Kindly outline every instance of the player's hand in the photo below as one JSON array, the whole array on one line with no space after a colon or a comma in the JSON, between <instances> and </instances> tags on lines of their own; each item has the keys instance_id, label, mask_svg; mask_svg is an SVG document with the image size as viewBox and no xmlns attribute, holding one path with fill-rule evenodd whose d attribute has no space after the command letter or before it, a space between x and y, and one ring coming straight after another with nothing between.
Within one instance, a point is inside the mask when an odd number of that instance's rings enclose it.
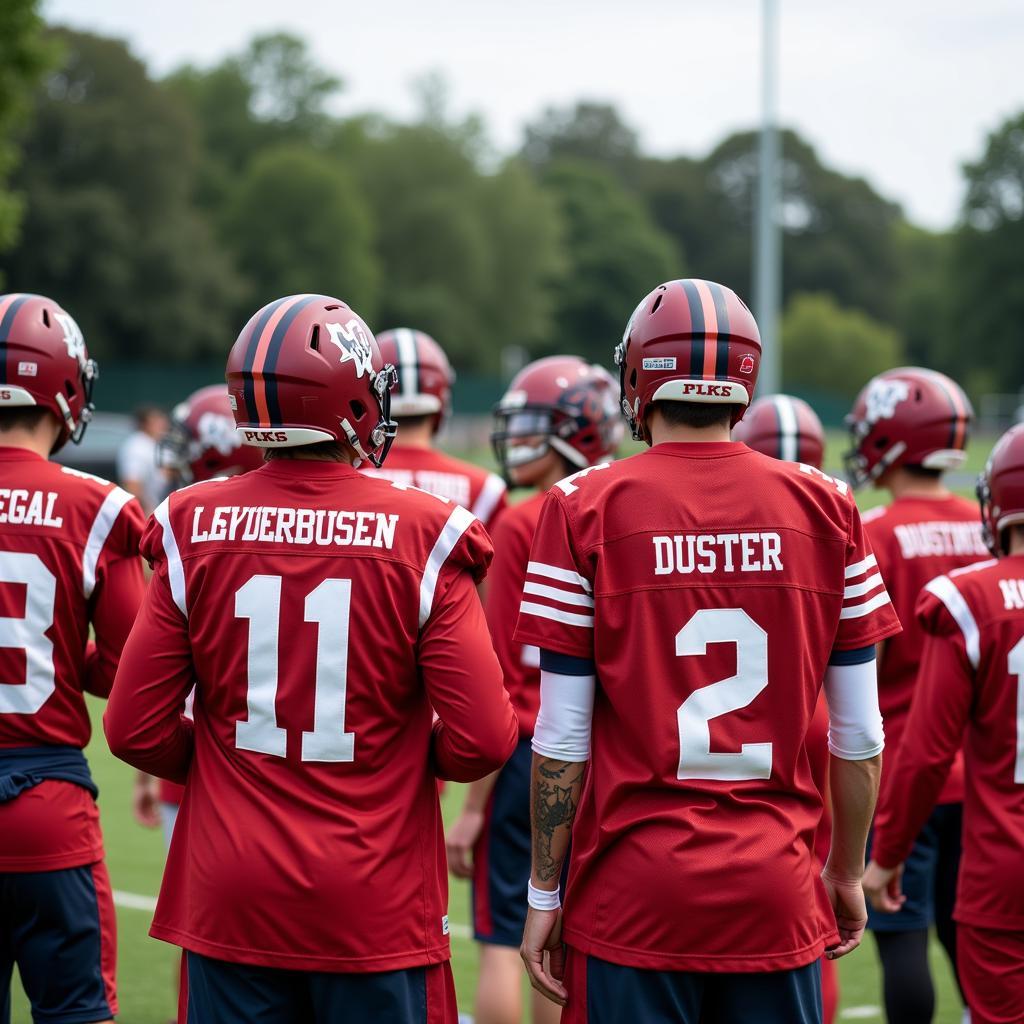
<instances>
[{"instance_id":1,"label":"player's hand","mask_svg":"<svg viewBox=\"0 0 1024 1024\"><path fill-rule=\"evenodd\" d=\"M834 913L840 938L839 944L826 950L825 956L832 961L846 955L859 946L867 923L867 912L864 894L860 879L855 878L849 879L833 876L826 868L821 877Z\"/></svg>"},{"instance_id":2,"label":"player's hand","mask_svg":"<svg viewBox=\"0 0 1024 1024\"><path fill-rule=\"evenodd\" d=\"M138 823L148 828L158 828L161 824L161 818L159 808L159 779L140 772L136 777L133 790L132 805L133 816Z\"/></svg>"},{"instance_id":3,"label":"player's hand","mask_svg":"<svg viewBox=\"0 0 1024 1024\"><path fill-rule=\"evenodd\" d=\"M472 851L483 829L484 821L484 812L464 809L446 833L446 847L449 870L455 876L461 878L470 878L473 872L472 863Z\"/></svg>"},{"instance_id":4,"label":"player's hand","mask_svg":"<svg viewBox=\"0 0 1024 1024\"><path fill-rule=\"evenodd\" d=\"M872 860L867 866L862 881L863 889L875 910L886 913L895 913L901 910L906 901L906 896L901 890L903 871L903 864L891 869L883 868Z\"/></svg>"},{"instance_id":5,"label":"player's hand","mask_svg":"<svg viewBox=\"0 0 1024 1024\"><path fill-rule=\"evenodd\" d=\"M558 1005L565 1006L568 1000L568 994L563 982L565 966L565 949L561 941L562 921L562 909L540 911L531 907L528 912L522 945L520 951L533 987Z\"/></svg>"}]
</instances>

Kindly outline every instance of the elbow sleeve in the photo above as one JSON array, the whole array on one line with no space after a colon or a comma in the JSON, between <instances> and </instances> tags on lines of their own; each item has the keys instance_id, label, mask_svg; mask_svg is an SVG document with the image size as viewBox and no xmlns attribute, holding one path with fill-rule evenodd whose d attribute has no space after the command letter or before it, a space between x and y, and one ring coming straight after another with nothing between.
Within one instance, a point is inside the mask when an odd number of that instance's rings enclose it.
<instances>
[{"instance_id":1,"label":"elbow sleeve","mask_svg":"<svg viewBox=\"0 0 1024 1024\"><path fill-rule=\"evenodd\" d=\"M570 675L541 670L541 702L532 744L533 751L545 757L568 762L582 762L589 760L591 731L595 686L595 675Z\"/></svg>"},{"instance_id":2,"label":"elbow sleeve","mask_svg":"<svg viewBox=\"0 0 1024 1024\"><path fill-rule=\"evenodd\" d=\"M826 671L824 686L830 719L828 743L831 754L845 760L865 760L876 756L882 752L884 745L883 724L878 702L876 661L872 659L858 664L830 664Z\"/></svg>"}]
</instances>

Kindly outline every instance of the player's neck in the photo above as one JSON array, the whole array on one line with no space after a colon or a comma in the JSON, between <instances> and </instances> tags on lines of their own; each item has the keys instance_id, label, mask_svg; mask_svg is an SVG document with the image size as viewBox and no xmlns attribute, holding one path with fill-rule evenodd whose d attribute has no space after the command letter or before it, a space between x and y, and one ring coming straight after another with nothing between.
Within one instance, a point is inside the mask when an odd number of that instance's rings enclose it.
<instances>
[{"instance_id":1,"label":"player's neck","mask_svg":"<svg viewBox=\"0 0 1024 1024\"><path fill-rule=\"evenodd\" d=\"M433 425L429 422L422 424L408 425L399 421L399 426L395 444L404 448L429 449L433 448Z\"/></svg>"},{"instance_id":2,"label":"player's neck","mask_svg":"<svg viewBox=\"0 0 1024 1024\"><path fill-rule=\"evenodd\" d=\"M881 486L890 492L894 500L909 498L942 499L949 497L950 493L947 489L941 477L921 477L910 473L901 467L889 470L879 482Z\"/></svg>"},{"instance_id":3,"label":"player's neck","mask_svg":"<svg viewBox=\"0 0 1024 1024\"><path fill-rule=\"evenodd\" d=\"M1024 555L1024 527L1018 526L1014 526L1010 528L1009 544L1009 555L1013 556L1020 555Z\"/></svg>"},{"instance_id":4,"label":"player's neck","mask_svg":"<svg viewBox=\"0 0 1024 1024\"><path fill-rule=\"evenodd\" d=\"M652 417L649 425L652 446L664 443L721 443L730 441L730 427L725 424L717 424L700 428L681 425L668 425L659 417Z\"/></svg>"},{"instance_id":5,"label":"player's neck","mask_svg":"<svg viewBox=\"0 0 1024 1024\"><path fill-rule=\"evenodd\" d=\"M0 447L16 448L31 451L47 459L57 438L57 430L43 423L33 429L17 427L4 431L0 431Z\"/></svg>"}]
</instances>

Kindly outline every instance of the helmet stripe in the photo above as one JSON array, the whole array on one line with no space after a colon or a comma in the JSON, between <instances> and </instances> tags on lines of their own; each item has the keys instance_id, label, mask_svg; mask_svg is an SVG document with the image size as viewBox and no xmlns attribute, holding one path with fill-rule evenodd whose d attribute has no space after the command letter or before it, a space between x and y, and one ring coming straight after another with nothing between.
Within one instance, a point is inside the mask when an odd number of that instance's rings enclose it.
<instances>
[{"instance_id":1,"label":"helmet stripe","mask_svg":"<svg viewBox=\"0 0 1024 1024\"><path fill-rule=\"evenodd\" d=\"M14 293L0 298L0 343L4 350L4 357L0 359L0 383L7 383L7 361L6 354L7 343L13 324L18 312L28 299L32 298L32 294L20 293Z\"/></svg>"},{"instance_id":2,"label":"helmet stripe","mask_svg":"<svg viewBox=\"0 0 1024 1024\"><path fill-rule=\"evenodd\" d=\"M288 297L285 297L267 305L264 309L260 318L254 326L251 333L243 364L243 395L245 400L247 421L251 423L258 423L260 418L255 396L256 383L253 374L253 366L259 340L270 318Z\"/></svg>"},{"instance_id":3,"label":"helmet stripe","mask_svg":"<svg viewBox=\"0 0 1024 1024\"><path fill-rule=\"evenodd\" d=\"M269 343L262 373L269 416L269 422L273 425L282 424L282 416L278 394L278 381L275 373L277 362L287 331L299 313L320 297L311 294L303 297L297 302L289 307L280 320Z\"/></svg>"},{"instance_id":4,"label":"helmet stripe","mask_svg":"<svg viewBox=\"0 0 1024 1024\"><path fill-rule=\"evenodd\" d=\"M713 379L716 370L718 326L717 313L713 297L706 281L700 280L695 280L695 285L701 301L705 325L705 333L704 356L701 376L705 379Z\"/></svg>"},{"instance_id":5,"label":"helmet stripe","mask_svg":"<svg viewBox=\"0 0 1024 1024\"><path fill-rule=\"evenodd\" d=\"M715 372L716 379L726 379L728 375L729 349L729 336L730 332L728 310L725 294L721 286L714 282L706 282L713 298L716 314L718 339L716 343L717 353Z\"/></svg>"},{"instance_id":6,"label":"helmet stripe","mask_svg":"<svg viewBox=\"0 0 1024 1024\"><path fill-rule=\"evenodd\" d=\"M797 410L790 397L785 395L776 395L773 400L779 424L779 458L785 461L794 462L799 461L799 427Z\"/></svg>"},{"instance_id":7,"label":"helmet stripe","mask_svg":"<svg viewBox=\"0 0 1024 1024\"><path fill-rule=\"evenodd\" d=\"M268 349L277 327L288 310L306 296L294 295L285 298L276 305L257 340L252 363L252 375L254 386L254 394L259 423L264 426L270 426L270 413L267 400L264 370Z\"/></svg>"},{"instance_id":8,"label":"helmet stripe","mask_svg":"<svg viewBox=\"0 0 1024 1024\"><path fill-rule=\"evenodd\" d=\"M949 445L950 449L959 450L965 448L968 419L968 414L965 402L958 386L943 375L933 371L926 371L940 391L944 394L953 412L953 420L951 426Z\"/></svg>"},{"instance_id":9,"label":"helmet stripe","mask_svg":"<svg viewBox=\"0 0 1024 1024\"><path fill-rule=\"evenodd\" d=\"M410 397L418 394L418 365L416 341L412 331L407 328L399 328L394 331L397 348L399 376L400 380L399 393L404 397Z\"/></svg>"},{"instance_id":10,"label":"helmet stripe","mask_svg":"<svg viewBox=\"0 0 1024 1024\"><path fill-rule=\"evenodd\" d=\"M680 282L687 297L689 307L691 343L690 374L692 378L699 379L703 376L705 343L704 334L705 329L703 307L695 282L689 279L685 279Z\"/></svg>"}]
</instances>

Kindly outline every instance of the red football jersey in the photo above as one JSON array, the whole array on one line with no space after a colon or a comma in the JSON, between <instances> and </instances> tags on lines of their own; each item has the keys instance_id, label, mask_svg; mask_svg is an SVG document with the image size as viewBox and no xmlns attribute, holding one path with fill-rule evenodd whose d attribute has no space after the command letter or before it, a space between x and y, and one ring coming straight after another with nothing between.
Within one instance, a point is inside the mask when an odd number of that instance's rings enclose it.
<instances>
[{"instance_id":1,"label":"red football jersey","mask_svg":"<svg viewBox=\"0 0 1024 1024\"><path fill-rule=\"evenodd\" d=\"M501 477L436 449L407 446L395 443L389 452L385 465L378 469L368 465L361 467L364 472L402 484L414 486L460 505L470 511L491 531L507 504L506 486Z\"/></svg>"},{"instance_id":2,"label":"red football jersey","mask_svg":"<svg viewBox=\"0 0 1024 1024\"><path fill-rule=\"evenodd\" d=\"M863 648L896 633L900 626L880 580L848 486L809 467L785 463L729 443L664 443L632 458L582 471L554 486L546 502L534 543L516 637L522 642L596 662L597 687L592 724L592 754L576 819L564 921L565 939L576 949L614 962L650 969L739 972L783 970L811 963L839 939L811 849L822 809L805 742L831 651Z\"/></svg>"},{"instance_id":3,"label":"red football jersey","mask_svg":"<svg viewBox=\"0 0 1024 1024\"><path fill-rule=\"evenodd\" d=\"M883 866L892 867L906 859L917 835L938 799L946 775L962 742L966 768L962 853L955 913L956 920L981 928L1023 930L1024 926L1024 654L1024 555L987 561L930 582L918 604L918 619L927 635L916 690L903 743L893 768L892 797L886 815L876 818L873 857Z\"/></svg>"},{"instance_id":4,"label":"red football jersey","mask_svg":"<svg viewBox=\"0 0 1024 1024\"><path fill-rule=\"evenodd\" d=\"M540 683L539 648L515 642L514 633L526 578L531 546L545 498L544 493L539 493L507 509L494 531L495 557L489 574L486 601L486 613L493 645L503 670L505 685L518 716L520 737L532 737L540 702L539 687Z\"/></svg>"},{"instance_id":5,"label":"red football jersey","mask_svg":"<svg viewBox=\"0 0 1024 1024\"><path fill-rule=\"evenodd\" d=\"M104 480L70 470L25 449L0 446L0 680L0 747L86 746L92 730L83 693L108 696L122 648L142 599L144 584L138 549L144 521L138 502L125 491ZM0 871L53 870L90 863L103 856L98 817L92 795L74 783L49 780L0 807ZM95 629L95 643L90 642L90 625Z\"/></svg>"},{"instance_id":6,"label":"red football jersey","mask_svg":"<svg viewBox=\"0 0 1024 1024\"><path fill-rule=\"evenodd\" d=\"M906 497L865 513L863 522L878 562L879 569L903 627L903 632L886 644L878 667L879 701L885 728L887 760L891 763L900 746L912 699L924 636L915 616L915 605L923 587L933 578L989 556L982 537L978 505L952 494L944 499ZM958 758L944 790L941 803L957 803L963 799L963 758ZM883 813L889 798L891 772L883 771L878 811Z\"/></svg>"},{"instance_id":7,"label":"red football jersey","mask_svg":"<svg viewBox=\"0 0 1024 1024\"><path fill-rule=\"evenodd\" d=\"M124 653L104 722L113 751L144 771L187 783L151 933L186 949L225 960L301 970L394 970L449 959L445 854L435 777L468 781L498 768L516 745L517 729L475 587L491 559L491 544L481 524L460 506L329 462L276 460L246 475L178 490L156 511L142 545L154 568L153 581ZM179 713L195 682L194 722Z\"/></svg>"}]
</instances>

